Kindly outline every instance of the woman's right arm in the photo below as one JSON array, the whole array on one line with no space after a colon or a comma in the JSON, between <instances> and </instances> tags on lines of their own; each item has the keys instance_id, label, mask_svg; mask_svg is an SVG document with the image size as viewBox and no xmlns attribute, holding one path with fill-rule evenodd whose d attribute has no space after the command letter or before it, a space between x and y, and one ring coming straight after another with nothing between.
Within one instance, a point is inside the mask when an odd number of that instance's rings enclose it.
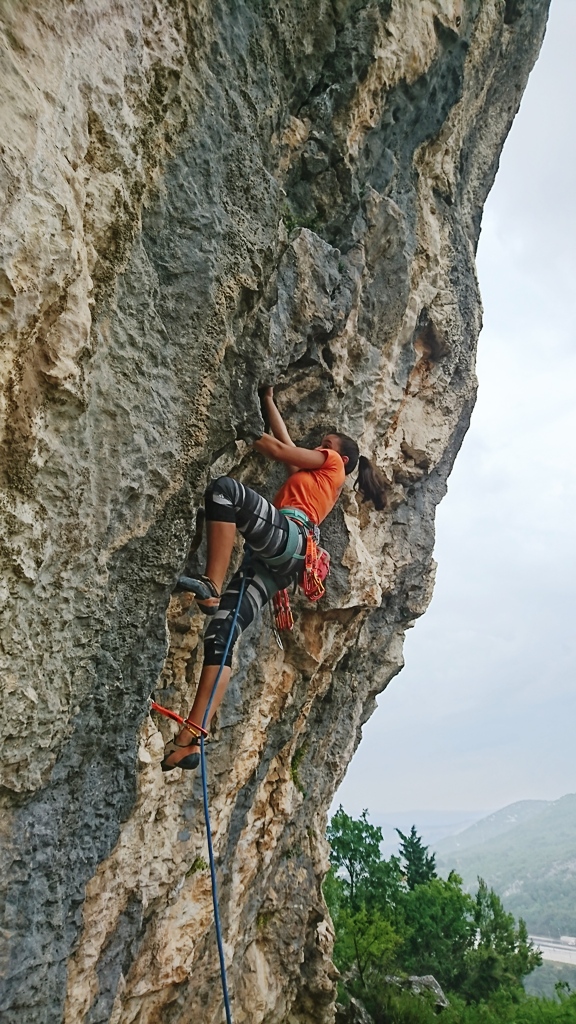
<instances>
[{"instance_id":1,"label":"woman's right arm","mask_svg":"<svg viewBox=\"0 0 576 1024\"><path fill-rule=\"evenodd\" d=\"M263 414L276 440L287 446L294 448L296 447L289 434L283 419L278 409L275 404L273 394L273 387L265 387L260 393ZM302 467L295 463L288 460L283 460L290 476ZM275 458L275 456L271 455L268 457ZM268 453L263 451L263 455Z\"/></svg>"},{"instance_id":2,"label":"woman's right arm","mask_svg":"<svg viewBox=\"0 0 576 1024\"><path fill-rule=\"evenodd\" d=\"M267 387L261 391L261 400L263 412L275 438L287 445L291 445L295 446L291 438L281 415L274 402L273 391L273 387Z\"/></svg>"}]
</instances>

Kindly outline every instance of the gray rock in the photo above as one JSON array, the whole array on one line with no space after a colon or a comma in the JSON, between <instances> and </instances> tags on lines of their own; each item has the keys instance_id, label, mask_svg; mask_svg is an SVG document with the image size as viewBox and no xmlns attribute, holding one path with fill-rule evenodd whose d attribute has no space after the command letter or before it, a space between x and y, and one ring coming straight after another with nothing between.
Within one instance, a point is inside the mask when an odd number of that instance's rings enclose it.
<instances>
[{"instance_id":1,"label":"gray rock","mask_svg":"<svg viewBox=\"0 0 576 1024\"><path fill-rule=\"evenodd\" d=\"M161 750L172 727L148 716L150 694L181 713L189 708L201 655L200 616L170 593L188 555L197 510L209 475L229 471L272 494L279 478L245 444L262 431L257 385L275 379L280 405L295 439L313 444L328 427L353 433L390 479L391 507L383 514L359 503L350 487L323 528L335 563L329 598L317 608L296 600L297 627L280 653L265 621L244 636L208 755L210 792L229 980L237 1018L256 1024L332 1024L335 993L331 928L320 888L327 862L326 813L378 695L402 666L403 633L427 607L433 586L434 513L468 424L475 397L474 361L482 313L473 263L484 201L543 34L548 2L496 3L285 0L280 3L83 0L70 4L31 2L2 8L3 85L0 211L0 435L2 754L0 1013L5 1024L117 1024L222 1020L198 777L160 773Z\"/></svg>"},{"instance_id":2,"label":"gray rock","mask_svg":"<svg viewBox=\"0 0 576 1024\"><path fill-rule=\"evenodd\" d=\"M346 1006L336 1003L336 1013L335 1024L373 1024L373 1020L359 1000L352 998Z\"/></svg>"},{"instance_id":3,"label":"gray rock","mask_svg":"<svg viewBox=\"0 0 576 1024\"><path fill-rule=\"evenodd\" d=\"M443 1009L450 1005L448 1000L439 984L432 975L420 976L410 976L408 980L413 993L419 995L423 993L430 993L433 998L434 1004L438 1009Z\"/></svg>"},{"instance_id":4,"label":"gray rock","mask_svg":"<svg viewBox=\"0 0 576 1024\"><path fill-rule=\"evenodd\" d=\"M414 995L431 994L435 1007L439 1010L443 1009L449 1006L449 1001L445 995L440 985L432 975L419 976L414 975L404 978L397 976L389 976L385 978L386 982L412 992Z\"/></svg>"}]
</instances>

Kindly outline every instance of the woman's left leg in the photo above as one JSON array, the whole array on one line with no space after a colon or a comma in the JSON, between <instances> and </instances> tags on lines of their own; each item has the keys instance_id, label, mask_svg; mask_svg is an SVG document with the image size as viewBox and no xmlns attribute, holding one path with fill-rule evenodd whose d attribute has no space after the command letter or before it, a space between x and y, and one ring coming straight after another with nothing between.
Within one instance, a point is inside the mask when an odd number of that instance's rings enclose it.
<instances>
[{"instance_id":1,"label":"woman's left leg","mask_svg":"<svg viewBox=\"0 0 576 1024\"><path fill-rule=\"evenodd\" d=\"M230 558L236 526L262 563L260 568L251 566L235 574L219 601L217 608L207 627L204 639L204 663L196 697L187 719L201 726L217 675L223 662L222 672L207 721L208 726L223 697L229 682L233 648L238 638L277 591L288 586L301 572L306 545L306 531L301 531L297 550L282 568L282 574L266 568L266 558L275 558L286 549L289 533L287 520L267 499L232 478L223 477L211 483L206 495L208 538L208 554L206 574L220 589ZM178 735L175 745L182 748L182 753L173 750L162 762L165 769L174 767L190 755L196 756L198 751L197 736L191 729L183 728ZM243 594L234 631L226 659L224 656L243 577L245 581ZM228 532L220 534L220 528L227 528Z\"/></svg>"},{"instance_id":2,"label":"woman's left leg","mask_svg":"<svg viewBox=\"0 0 576 1024\"><path fill-rule=\"evenodd\" d=\"M264 607L277 591L288 584L293 577L275 577L263 568L249 566L235 574L222 596L219 609L209 621L204 638L204 663L195 699L187 719L201 727L214 684L222 665L222 671L204 728L208 729L226 691L230 679L233 648L241 634L261 612ZM175 767L191 755L196 764L190 763L185 766L193 768L198 764L199 746L197 741L200 734L184 726L177 737L175 746L182 749L175 750L173 746L162 763L164 770ZM233 634L230 635L239 598L243 578L244 586Z\"/></svg>"}]
</instances>

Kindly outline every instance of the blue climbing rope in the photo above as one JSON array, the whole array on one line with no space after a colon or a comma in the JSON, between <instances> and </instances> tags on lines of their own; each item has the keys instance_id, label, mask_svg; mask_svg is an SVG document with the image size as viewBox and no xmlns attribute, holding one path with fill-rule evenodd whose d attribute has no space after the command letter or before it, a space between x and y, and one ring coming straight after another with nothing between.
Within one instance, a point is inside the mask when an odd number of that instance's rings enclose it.
<instances>
[{"instance_id":1,"label":"blue climbing rope","mask_svg":"<svg viewBox=\"0 0 576 1024\"><path fill-rule=\"evenodd\" d=\"M218 899L216 870L212 839L209 811L204 735L200 735L201 771L204 813L207 837L210 868L215 927L220 965L221 978L227 1024L232 1024L232 1019L228 989ZM242 576L237 602L222 660L218 671L202 721L202 728L206 730L209 714L231 645L239 613L245 585L245 577Z\"/></svg>"},{"instance_id":2,"label":"blue climbing rope","mask_svg":"<svg viewBox=\"0 0 576 1024\"><path fill-rule=\"evenodd\" d=\"M246 581L246 577L242 574L237 601L222 659L219 668L202 721L202 728L203 732L200 737L200 752L204 815L206 827L210 867L215 926L219 958L222 985L227 1024L232 1024L232 1018L228 990L218 900L216 871L209 813L207 782L207 773L204 740L209 715L229 652L237 622ZM152 701L151 709L177 722L182 726L187 726L187 721L178 714Z\"/></svg>"}]
</instances>

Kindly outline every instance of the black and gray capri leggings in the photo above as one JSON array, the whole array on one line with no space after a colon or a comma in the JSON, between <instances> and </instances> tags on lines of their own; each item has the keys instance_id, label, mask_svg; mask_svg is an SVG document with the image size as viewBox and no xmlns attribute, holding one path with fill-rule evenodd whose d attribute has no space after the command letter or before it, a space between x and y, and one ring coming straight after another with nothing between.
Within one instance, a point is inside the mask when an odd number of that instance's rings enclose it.
<instances>
[{"instance_id":1,"label":"black and gray capri leggings","mask_svg":"<svg viewBox=\"0 0 576 1024\"><path fill-rule=\"evenodd\" d=\"M221 477L210 484L206 492L206 521L234 522L251 549L253 557L233 577L222 595L218 610L208 623L204 637L204 665L221 665L237 602L242 576L246 581L233 638L226 660L226 665L231 666L233 647L241 634L260 613L276 592L289 586L303 570L303 557L306 549L306 528L298 524L300 540L295 556L278 568L273 568L266 564L267 558L274 558L282 554L288 544L289 528L286 518L269 501L253 490L229 477Z\"/></svg>"}]
</instances>

